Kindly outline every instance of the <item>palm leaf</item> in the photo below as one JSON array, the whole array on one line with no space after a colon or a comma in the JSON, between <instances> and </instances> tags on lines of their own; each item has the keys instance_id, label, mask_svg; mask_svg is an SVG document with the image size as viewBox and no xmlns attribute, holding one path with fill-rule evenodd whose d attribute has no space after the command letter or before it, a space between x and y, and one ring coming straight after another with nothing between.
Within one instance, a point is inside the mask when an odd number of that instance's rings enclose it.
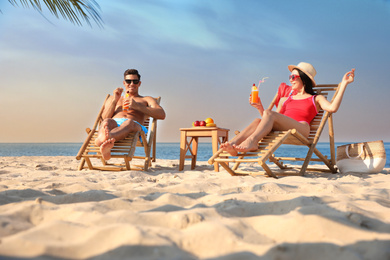
<instances>
[{"instance_id":1,"label":"palm leaf","mask_svg":"<svg viewBox=\"0 0 390 260\"><path fill-rule=\"evenodd\" d=\"M100 7L95 0L42 0L50 12L58 18L61 16L66 20L68 20L73 23L82 26L80 19L81 18L89 25L91 26L90 19L94 20L100 28L102 25L103 21L97 10L98 8L100 11ZM33 8L42 14L41 0L8 0L12 5L18 7L20 3L20 5L25 8L33 7Z\"/></svg>"}]
</instances>

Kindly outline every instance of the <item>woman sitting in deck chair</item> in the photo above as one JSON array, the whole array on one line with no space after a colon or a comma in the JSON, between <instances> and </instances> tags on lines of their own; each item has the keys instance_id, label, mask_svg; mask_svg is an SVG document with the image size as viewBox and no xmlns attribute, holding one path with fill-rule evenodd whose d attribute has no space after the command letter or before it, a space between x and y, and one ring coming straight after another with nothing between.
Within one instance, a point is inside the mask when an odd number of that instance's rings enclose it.
<instances>
[{"instance_id":1,"label":"woman sitting in deck chair","mask_svg":"<svg viewBox=\"0 0 390 260\"><path fill-rule=\"evenodd\" d=\"M308 137L310 130L310 123L316 115L320 108L326 111L334 113L339 109L347 85L354 81L354 69L346 73L341 81L338 93L331 103L323 96L315 94L312 88L316 85L314 78L316 71L312 65L301 61L297 66L293 65L287 66L291 73L289 77L291 85L279 90L279 94L276 103L277 111L273 111L269 109L264 109L260 99L258 103L249 103L259 111L262 119L257 118L247 127L230 141L225 143L221 144L220 148L235 157L238 152L246 152L258 149L258 142L265 136L272 131L283 131L296 128L303 136ZM289 92L288 98L280 92Z\"/></svg>"}]
</instances>

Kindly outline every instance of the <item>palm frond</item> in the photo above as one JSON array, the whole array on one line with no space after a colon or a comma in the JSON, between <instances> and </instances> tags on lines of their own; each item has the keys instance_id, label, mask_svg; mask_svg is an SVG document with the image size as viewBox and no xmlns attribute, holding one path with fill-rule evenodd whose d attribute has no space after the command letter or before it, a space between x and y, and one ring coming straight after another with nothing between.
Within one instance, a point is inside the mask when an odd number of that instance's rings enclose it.
<instances>
[{"instance_id":1,"label":"palm frond","mask_svg":"<svg viewBox=\"0 0 390 260\"><path fill-rule=\"evenodd\" d=\"M103 21L98 11L101 8L95 0L42 0L50 12L58 18L60 18L60 14L65 20L68 20L74 24L82 26L80 19L83 19L88 25L92 26L90 21L91 19L96 22L99 27L103 27ZM42 9L41 0L8 0L13 6L18 7L20 3L20 5L25 8L33 8L42 14Z\"/></svg>"}]
</instances>

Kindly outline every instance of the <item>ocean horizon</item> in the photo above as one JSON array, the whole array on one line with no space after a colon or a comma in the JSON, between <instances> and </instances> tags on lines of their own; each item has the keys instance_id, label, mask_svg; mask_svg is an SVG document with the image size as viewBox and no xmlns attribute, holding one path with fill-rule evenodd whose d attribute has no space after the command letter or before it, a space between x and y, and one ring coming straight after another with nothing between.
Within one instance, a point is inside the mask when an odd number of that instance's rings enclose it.
<instances>
[{"instance_id":1,"label":"ocean horizon","mask_svg":"<svg viewBox=\"0 0 390 260\"><path fill-rule=\"evenodd\" d=\"M0 143L0 157L39 156L76 156L82 144L83 143L75 143ZM158 142L157 145L156 155L157 159L179 160L180 154L180 142L174 142L168 143ZM280 156L297 157L304 157L307 152L307 147L303 146L282 145L276 152L276 155ZM199 143L197 161L207 161L212 155L212 147L211 143ZM325 142L321 142L317 144L317 149L326 156L330 157L329 143ZM386 167L390 167L390 142L385 142L386 158ZM143 149L136 149L135 155L142 155ZM338 142L335 143L335 147L349 143L344 142Z\"/></svg>"}]
</instances>

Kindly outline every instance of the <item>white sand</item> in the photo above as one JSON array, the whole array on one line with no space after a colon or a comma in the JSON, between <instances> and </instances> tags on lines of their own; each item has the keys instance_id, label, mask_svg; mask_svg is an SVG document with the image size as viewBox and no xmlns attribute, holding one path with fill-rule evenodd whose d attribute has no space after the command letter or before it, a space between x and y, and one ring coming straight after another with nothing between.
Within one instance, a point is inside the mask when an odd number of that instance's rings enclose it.
<instances>
[{"instance_id":1,"label":"white sand","mask_svg":"<svg viewBox=\"0 0 390 260\"><path fill-rule=\"evenodd\" d=\"M178 172L178 161L158 160L149 172L125 171L121 172L77 171L78 161L71 157L0 157L0 258L60 259L229 259L390 259L390 168L376 174L311 174L305 177L282 177L278 179L263 177L231 177L226 171L214 172L213 167L204 162L198 162L198 167L191 172L188 160L184 172Z\"/></svg>"}]
</instances>

